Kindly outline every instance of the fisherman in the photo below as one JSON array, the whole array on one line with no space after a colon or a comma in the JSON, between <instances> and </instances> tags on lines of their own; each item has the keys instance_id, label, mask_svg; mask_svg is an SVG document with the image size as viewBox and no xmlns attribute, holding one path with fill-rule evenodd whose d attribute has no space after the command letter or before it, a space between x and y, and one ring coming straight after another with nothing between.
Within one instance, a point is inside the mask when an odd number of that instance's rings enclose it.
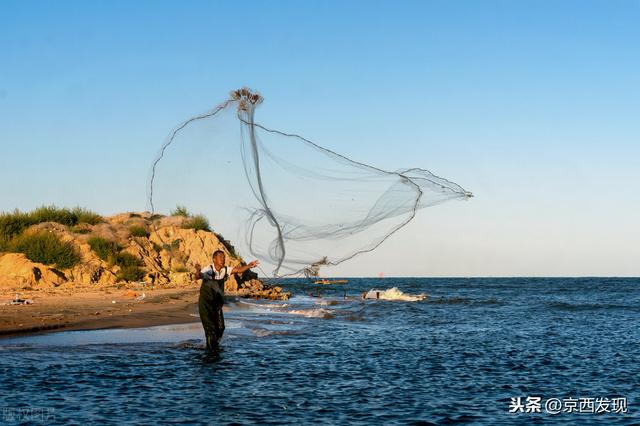
<instances>
[{"instance_id":1,"label":"fisherman","mask_svg":"<svg viewBox=\"0 0 640 426\"><path fill-rule=\"evenodd\" d=\"M224 284L231 274L241 274L259 264L257 259L244 266L237 266L232 268L229 266L225 266L225 255L223 251L218 250L213 253L212 257L213 263L203 268L198 264L195 265L196 271L196 275L203 279L198 302L199 313L205 333L206 342L206 346L209 351L214 351L218 349L218 344L223 334L225 328L222 307L224 303Z\"/></svg>"}]
</instances>

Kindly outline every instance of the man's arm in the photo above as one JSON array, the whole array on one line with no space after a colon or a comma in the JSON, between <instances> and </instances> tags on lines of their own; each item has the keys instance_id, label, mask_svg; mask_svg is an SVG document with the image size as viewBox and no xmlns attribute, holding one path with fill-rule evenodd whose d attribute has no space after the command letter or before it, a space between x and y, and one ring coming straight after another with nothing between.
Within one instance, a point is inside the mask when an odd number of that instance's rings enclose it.
<instances>
[{"instance_id":1,"label":"man's arm","mask_svg":"<svg viewBox=\"0 0 640 426\"><path fill-rule=\"evenodd\" d=\"M255 260L244 266L236 266L232 269L230 273L233 274L240 274L260 264L257 260Z\"/></svg>"}]
</instances>

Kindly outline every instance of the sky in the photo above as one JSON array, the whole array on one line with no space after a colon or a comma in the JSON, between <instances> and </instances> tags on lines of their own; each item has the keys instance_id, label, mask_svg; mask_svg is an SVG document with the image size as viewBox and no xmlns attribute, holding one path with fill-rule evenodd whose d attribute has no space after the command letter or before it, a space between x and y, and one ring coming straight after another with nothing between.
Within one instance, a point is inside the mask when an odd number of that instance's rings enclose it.
<instances>
[{"instance_id":1,"label":"sky","mask_svg":"<svg viewBox=\"0 0 640 426\"><path fill-rule=\"evenodd\" d=\"M383 168L424 167L473 191L475 198L421 210L413 223L394 235L377 250L325 272L334 276L640 276L640 139L640 1L598 1L212 1L0 1L0 211L28 210L44 204L86 207L104 214L147 209L146 189L151 161L171 129L178 123L223 101L231 90L248 85L266 97L257 120L271 127L296 132L350 157Z\"/></svg>"}]
</instances>

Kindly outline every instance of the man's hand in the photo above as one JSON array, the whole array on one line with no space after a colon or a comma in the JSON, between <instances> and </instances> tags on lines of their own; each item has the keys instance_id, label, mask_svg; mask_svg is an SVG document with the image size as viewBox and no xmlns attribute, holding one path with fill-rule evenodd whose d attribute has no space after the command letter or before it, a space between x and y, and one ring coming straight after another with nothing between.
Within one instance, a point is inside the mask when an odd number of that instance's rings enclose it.
<instances>
[{"instance_id":1,"label":"man's hand","mask_svg":"<svg viewBox=\"0 0 640 426\"><path fill-rule=\"evenodd\" d=\"M234 274L241 274L250 269L259 265L259 262L256 260L253 261L244 266L237 266L232 269L231 273Z\"/></svg>"}]
</instances>

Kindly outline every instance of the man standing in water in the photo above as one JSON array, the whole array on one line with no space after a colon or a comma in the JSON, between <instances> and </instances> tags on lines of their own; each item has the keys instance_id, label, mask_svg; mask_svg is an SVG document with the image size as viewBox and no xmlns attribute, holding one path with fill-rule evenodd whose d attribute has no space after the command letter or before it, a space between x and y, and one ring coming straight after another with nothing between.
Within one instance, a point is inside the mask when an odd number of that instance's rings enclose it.
<instances>
[{"instance_id":1,"label":"man standing in water","mask_svg":"<svg viewBox=\"0 0 640 426\"><path fill-rule=\"evenodd\" d=\"M231 274L241 274L259 264L257 259L244 266L237 266L233 268L225 265L225 255L223 251L217 249L212 256L213 264L201 268L199 264L195 264L196 270L196 275L203 279L198 302L199 313L205 333L207 350L213 351L218 349L218 343L222 336L225 328L222 307L224 303L224 282L228 279Z\"/></svg>"}]
</instances>

